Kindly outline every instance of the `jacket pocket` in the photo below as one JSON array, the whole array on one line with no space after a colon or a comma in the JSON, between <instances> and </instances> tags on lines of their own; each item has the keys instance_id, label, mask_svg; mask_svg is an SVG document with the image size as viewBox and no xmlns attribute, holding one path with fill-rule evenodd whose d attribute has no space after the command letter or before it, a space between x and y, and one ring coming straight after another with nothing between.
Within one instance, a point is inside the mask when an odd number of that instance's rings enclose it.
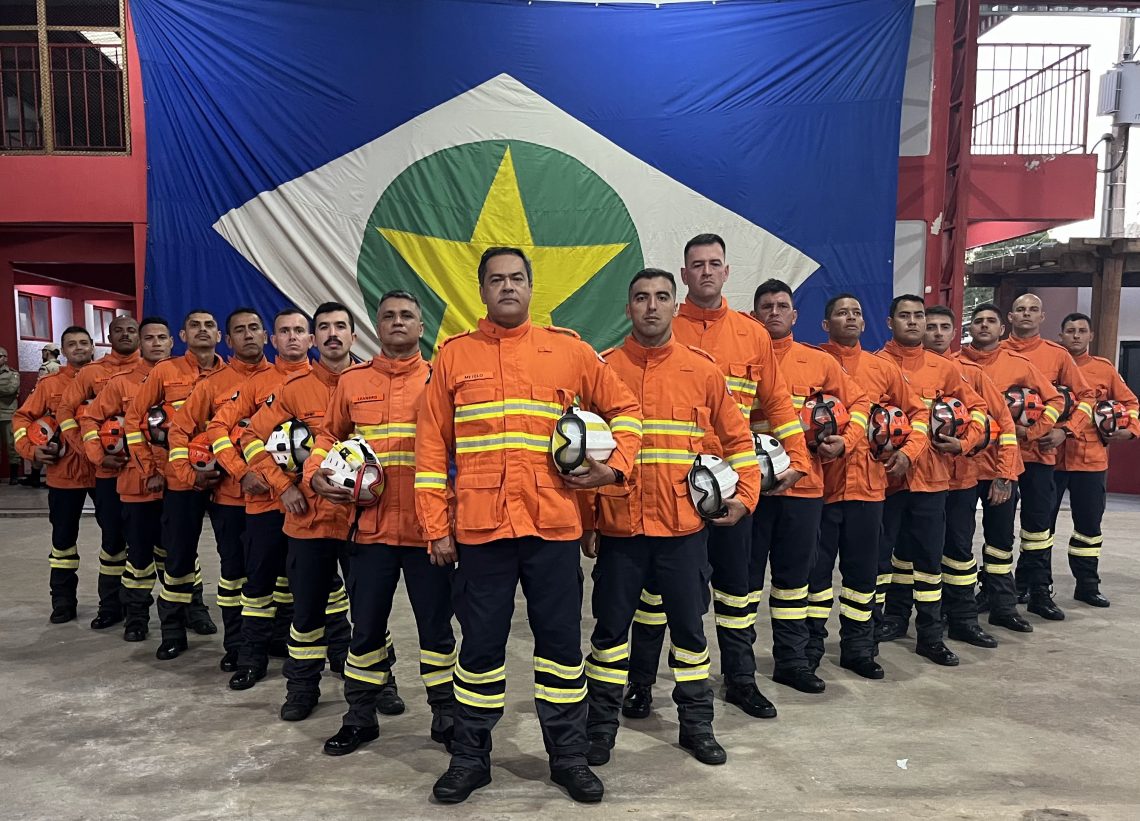
<instances>
[{"instance_id":1,"label":"jacket pocket","mask_svg":"<svg viewBox=\"0 0 1140 821\"><path fill-rule=\"evenodd\" d=\"M693 504L690 495L687 474L683 478L674 481L672 485L673 495L673 509L674 519L673 526L677 533L687 533L695 531L701 527L702 521Z\"/></svg>"},{"instance_id":2,"label":"jacket pocket","mask_svg":"<svg viewBox=\"0 0 1140 821\"><path fill-rule=\"evenodd\" d=\"M571 491L567 490L560 479L544 472L535 471L536 495L535 499L537 508L536 523L539 528L561 529L580 525L579 509Z\"/></svg>"},{"instance_id":3,"label":"jacket pocket","mask_svg":"<svg viewBox=\"0 0 1140 821\"><path fill-rule=\"evenodd\" d=\"M500 526L503 520L502 495L503 478L501 473L464 473L459 474L456 479L457 513L457 520L462 529L475 531L486 530L493 530Z\"/></svg>"}]
</instances>

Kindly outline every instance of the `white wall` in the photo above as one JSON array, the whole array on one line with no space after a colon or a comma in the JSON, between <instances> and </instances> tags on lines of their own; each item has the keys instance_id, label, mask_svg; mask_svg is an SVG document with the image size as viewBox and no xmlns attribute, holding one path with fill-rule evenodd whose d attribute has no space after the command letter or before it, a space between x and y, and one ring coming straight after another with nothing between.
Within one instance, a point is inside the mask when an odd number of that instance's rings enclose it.
<instances>
[{"instance_id":1,"label":"white wall","mask_svg":"<svg viewBox=\"0 0 1140 821\"><path fill-rule=\"evenodd\" d=\"M53 341L58 347L59 337L63 330L72 324L72 300L64 298L51 297L51 314ZM19 370L23 372L37 372L42 362L41 352L45 343L41 341L22 341L17 342ZM13 299L16 306L16 316L18 316L18 295L13 291Z\"/></svg>"}]
</instances>

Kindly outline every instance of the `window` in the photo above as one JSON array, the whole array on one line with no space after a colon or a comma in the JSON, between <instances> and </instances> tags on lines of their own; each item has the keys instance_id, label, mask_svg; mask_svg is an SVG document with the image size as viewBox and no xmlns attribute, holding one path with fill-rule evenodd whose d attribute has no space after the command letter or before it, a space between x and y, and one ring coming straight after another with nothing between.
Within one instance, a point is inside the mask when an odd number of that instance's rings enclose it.
<instances>
[{"instance_id":1,"label":"window","mask_svg":"<svg viewBox=\"0 0 1140 821\"><path fill-rule=\"evenodd\" d=\"M130 151L123 35L123 0L0 0L3 19L0 26L0 151L125 153Z\"/></svg>"},{"instance_id":2,"label":"window","mask_svg":"<svg viewBox=\"0 0 1140 821\"><path fill-rule=\"evenodd\" d=\"M92 306L93 316L93 330L94 344L102 346L110 346L109 335L110 327L116 317L116 313L114 309L97 306Z\"/></svg>"},{"instance_id":3,"label":"window","mask_svg":"<svg viewBox=\"0 0 1140 821\"><path fill-rule=\"evenodd\" d=\"M50 301L50 297L19 293L18 298L19 327L21 339L35 341L52 341L52 335Z\"/></svg>"},{"instance_id":4,"label":"window","mask_svg":"<svg viewBox=\"0 0 1140 821\"><path fill-rule=\"evenodd\" d=\"M1120 343L1120 355L1118 368L1125 382L1134 393L1140 394L1140 341L1126 341Z\"/></svg>"}]
</instances>

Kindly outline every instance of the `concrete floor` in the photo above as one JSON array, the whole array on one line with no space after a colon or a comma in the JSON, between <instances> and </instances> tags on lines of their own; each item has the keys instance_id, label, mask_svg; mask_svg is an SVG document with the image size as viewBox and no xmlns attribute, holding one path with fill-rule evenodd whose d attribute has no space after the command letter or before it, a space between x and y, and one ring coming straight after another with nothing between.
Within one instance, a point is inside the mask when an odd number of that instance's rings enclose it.
<instances>
[{"instance_id":1,"label":"concrete floor","mask_svg":"<svg viewBox=\"0 0 1140 821\"><path fill-rule=\"evenodd\" d=\"M718 677L717 735L729 752L729 764L715 769L698 764L676 746L677 719L665 686L657 687L654 717L624 727L613 762L600 770L608 791L600 807L576 806L550 783L531 695L530 646L524 619L517 614L509 661L509 708L497 731L492 784L455 809L436 806L428 801L430 787L449 759L427 736L428 714L413 664L402 660L396 668L410 709L398 718L381 718L382 739L343 759L321 755L321 743L340 726L340 681L326 675L324 700L309 721L286 725L276 715L284 690L275 661L270 678L245 693L230 692L218 667L219 637L192 637L191 652L171 663L154 660L157 629L143 645L125 644L118 630L98 635L86 626L94 614L97 532L93 518L83 519L80 621L57 627L48 623L46 518L0 518L0 716L0 818L88 819L353 818L649 817L1119 819L1140 819L1140 699L1135 688L1140 650L1140 559L1135 548L1140 525L1140 503L1114 497L1104 526L1109 537L1102 571L1113 608L1102 612L1073 602L1063 551L1055 557L1059 601L1070 617L1057 625L1029 616L1037 631L1025 637L999 630L1002 646L993 652L960 646L961 668L939 669L913 655L910 640L883 647L886 681L866 682L838 668L834 647L820 670L829 687L823 696L802 695L762 678L761 688L781 710L776 721L755 721L721 702ZM399 600L391 628L397 643L412 658L415 634L406 600ZM202 553L210 592L217 572L212 538L204 537ZM760 673L772 670L765 640L760 646ZM1056 541L1067 542L1067 522Z\"/></svg>"}]
</instances>

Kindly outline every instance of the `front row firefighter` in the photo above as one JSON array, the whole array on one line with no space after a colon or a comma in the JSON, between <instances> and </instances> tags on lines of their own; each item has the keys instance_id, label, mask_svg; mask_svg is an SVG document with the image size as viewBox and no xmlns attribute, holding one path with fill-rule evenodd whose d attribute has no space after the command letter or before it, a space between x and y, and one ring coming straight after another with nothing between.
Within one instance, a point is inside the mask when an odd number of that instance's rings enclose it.
<instances>
[{"instance_id":1,"label":"front row firefighter","mask_svg":"<svg viewBox=\"0 0 1140 821\"><path fill-rule=\"evenodd\" d=\"M586 680L580 644L582 583L579 549L583 525L576 491L625 482L632 469L642 434L639 403L615 372L572 331L532 325L528 314L534 282L530 262L520 249L496 247L485 251L478 267L479 292L488 312L474 331L451 338L440 347L416 424L416 511L435 563L445 566L460 562L453 580L455 610L464 635L453 683L457 703L450 766L432 788L437 801L456 804L490 781L491 732L503 713L506 699L506 649L517 586L521 581L534 640L535 701L554 782L566 788L572 799L592 803L602 799L604 786L587 765ZM549 453L557 421L576 403L606 419L617 445L607 464L590 459L584 475L562 476ZM454 453L455 511L450 515L447 473Z\"/></svg>"},{"instance_id":2,"label":"front row firefighter","mask_svg":"<svg viewBox=\"0 0 1140 821\"><path fill-rule=\"evenodd\" d=\"M759 468L750 431L713 359L701 350L676 343L671 332L676 303L674 276L664 270L649 268L636 273L629 287L627 313L634 326L630 337L603 357L637 396L644 416L642 446L630 482L604 486L595 494L597 534L587 532L582 544L585 555L596 558L592 604L596 624L587 661L589 764L606 764L614 744L629 665L629 632L646 578L652 575L662 600L671 640L669 663L675 678L673 697L679 710L680 745L704 764L723 764L728 756L712 734L713 696L709 681L710 658L702 622L709 603L706 517L714 525L732 527L755 507L759 492ZM737 473L735 495L721 499L720 474L730 475ZM701 479L698 471L711 470L715 474ZM688 489L698 493L695 506Z\"/></svg>"}]
</instances>

